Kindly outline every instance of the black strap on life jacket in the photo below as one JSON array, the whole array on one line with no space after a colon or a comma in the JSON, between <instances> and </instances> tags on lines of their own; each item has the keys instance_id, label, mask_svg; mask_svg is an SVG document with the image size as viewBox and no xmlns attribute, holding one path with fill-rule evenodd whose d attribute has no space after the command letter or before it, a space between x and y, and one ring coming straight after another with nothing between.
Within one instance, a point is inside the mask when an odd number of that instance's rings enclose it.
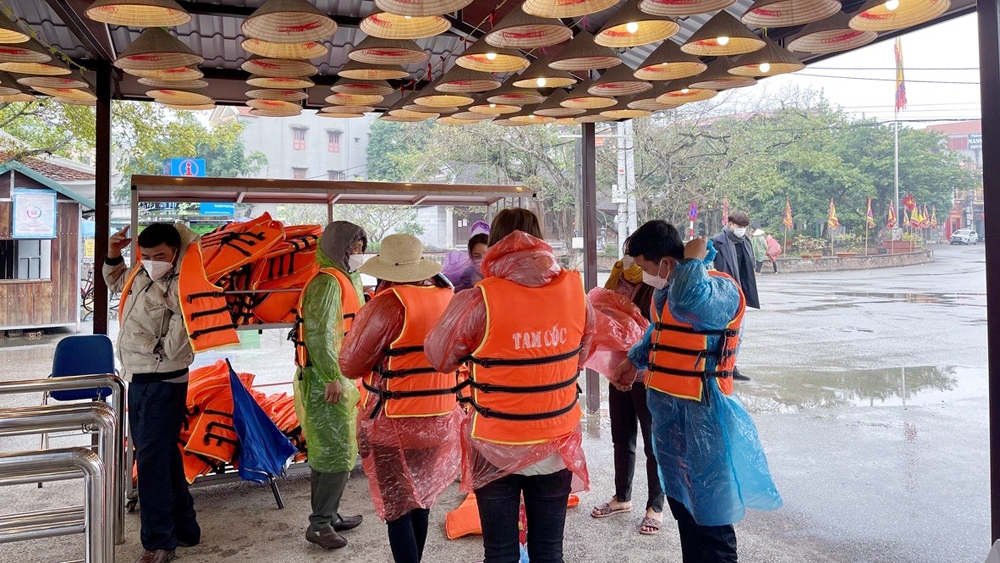
<instances>
[{"instance_id":1,"label":"black strap on life jacket","mask_svg":"<svg viewBox=\"0 0 1000 563\"><path fill-rule=\"evenodd\" d=\"M203 440L205 446L211 445L211 441L215 441L217 446L222 446L223 443L228 443L234 445L238 445L238 440L234 439L218 434L212 433L217 429L225 430L235 433L236 431L235 427L231 425L216 421L211 421L206 424L205 433ZM232 420L233 414L214 410L206 409L204 413L223 417Z\"/></svg>"},{"instance_id":2,"label":"black strap on life jacket","mask_svg":"<svg viewBox=\"0 0 1000 563\"><path fill-rule=\"evenodd\" d=\"M241 246L252 247L258 243L264 241L266 237L263 233L243 232L227 232L215 237L211 237L208 241L202 240L202 247L224 246L228 246L234 249L246 257L251 257L253 254Z\"/></svg>"},{"instance_id":3,"label":"black strap on life jacket","mask_svg":"<svg viewBox=\"0 0 1000 563\"><path fill-rule=\"evenodd\" d=\"M447 395L455 394L457 386L441 389L433 389L409 391L391 391L370 385L367 381L363 380L362 384L366 390L378 397L378 400L369 417L370 419L374 419L382 409L386 400L412 398Z\"/></svg>"},{"instance_id":4,"label":"black strap on life jacket","mask_svg":"<svg viewBox=\"0 0 1000 563\"><path fill-rule=\"evenodd\" d=\"M578 398L581 391L578 387L572 402L567 406L557 410L539 413L509 413L487 408L480 405L470 398L460 398L461 402L469 404L483 417L512 421L533 421L544 420L561 416L570 412L575 408L578 402Z\"/></svg>"},{"instance_id":5,"label":"black strap on life jacket","mask_svg":"<svg viewBox=\"0 0 1000 563\"><path fill-rule=\"evenodd\" d=\"M299 332L302 327L304 320L300 314L296 313L292 328L287 336L287 340L292 342L296 348L301 346L305 351L305 365L299 367L311 367L312 363L309 356L304 337L300 340L298 336ZM356 314L347 314L343 315L343 319L353 319ZM345 331L344 336L348 335L350 331Z\"/></svg>"},{"instance_id":6,"label":"black strap on life jacket","mask_svg":"<svg viewBox=\"0 0 1000 563\"><path fill-rule=\"evenodd\" d=\"M685 370L661 366L654 364L648 364L648 370L654 372L677 376L703 378L703 379L712 378L732 378L734 374L733 370L715 371L707 371Z\"/></svg>"},{"instance_id":7,"label":"black strap on life jacket","mask_svg":"<svg viewBox=\"0 0 1000 563\"><path fill-rule=\"evenodd\" d=\"M655 330L676 332L706 336L714 336L733 337L739 335L739 329L705 330L697 330L692 327L683 326L660 322L654 324Z\"/></svg>"},{"instance_id":8,"label":"black strap on life jacket","mask_svg":"<svg viewBox=\"0 0 1000 563\"><path fill-rule=\"evenodd\" d=\"M496 358L482 358L471 355L464 358L460 361L473 363L488 369L495 367L520 367L544 365L562 362L578 356L581 352L583 347L582 342L581 345L572 351L557 355L537 358L520 358L516 359Z\"/></svg>"},{"instance_id":9,"label":"black strap on life jacket","mask_svg":"<svg viewBox=\"0 0 1000 563\"><path fill-rule=\"evenodd\" d=\"M573 400L568 406L552 411L537 413L509 413L488 408L481 405L475 401L473 397L459 396L459 401L463 403L468 404L482 416L513 421L531 421L544 420L561 416L571 411L577 404L578 398L582 391L577 383L579 377L577 373L568 380L545 385L527 386L514 386L487 384L469 379L457 386L457 391L465 387L470 387L484 393L499 393L524 394L548 392L560 390L576 384L576 393Z\"/></svg>"}]
</instances>

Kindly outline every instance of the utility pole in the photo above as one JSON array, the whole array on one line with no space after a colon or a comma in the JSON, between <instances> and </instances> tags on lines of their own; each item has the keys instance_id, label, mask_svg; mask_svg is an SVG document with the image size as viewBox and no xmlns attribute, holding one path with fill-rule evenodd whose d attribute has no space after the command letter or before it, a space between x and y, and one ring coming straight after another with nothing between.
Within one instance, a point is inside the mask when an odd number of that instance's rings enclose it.
<instances>
[{"instance_id":1,"label":"utility pole","mask_svg":"<svg viewBox=\"0 0 1000 563\"><path fill-rule=\"evenodd\" d=\"M613 186L612 195L613 202L617 205L616 223L617 225L619 246L618 250L619 258L623 257L623 250L622 245L627 237L638 228L637 221L637 204L635 196L634 153L634 142L632 120L617 123L617 154L618 174L617 183Z\"/></svg>"}]
</instances>

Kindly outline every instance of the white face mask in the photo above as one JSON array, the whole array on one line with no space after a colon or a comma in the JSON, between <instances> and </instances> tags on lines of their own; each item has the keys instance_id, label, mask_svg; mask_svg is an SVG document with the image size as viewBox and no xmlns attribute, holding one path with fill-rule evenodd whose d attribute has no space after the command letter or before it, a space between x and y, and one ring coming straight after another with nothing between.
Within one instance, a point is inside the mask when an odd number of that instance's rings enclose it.
<instances>
[{"instance_id":1,"label":"white face mask","mask_svg":"<svg viewBox=\"0 0 1000 563\"><path fill-rule=\"evenodd\" d=\"M658 290L660 290L667 286L668 280L658 275L652 275L647 272L643 269L642 275L642 279L644 284L648 285ZM661 267L662 269L662 262Z\"/></svg>"},{"instance_id":2,"label":"white face mask","mask_svg":"<svg viewBox=\"0 0 1000 563\"><path fill-rule=\"evenodd\" d=\"M142 261L141 263L147 274L151 280L155 281L161 278L167 274L173 269L173 264L170 262L156 261L149 260L151 261Z\"/></svg>"},{"instance_id":3,"label":"white face mask","mask_svg":"<svg viewBox=\"0 0 1000 563\"><path fill-rule=\"evenodd\" d=\"M737 227L732 229L732 232L738 237L744 237L747 231L747 227Z\"/></svg>"},{"instance_id":4,"label":"white face mask","mask_svg":"<svg viewBox=\"0 0 1000 563\"><path fill-rule=\"evenodd\" d=\"M353 272L357 270L365 263L365 259L363 254L353 254L348 256L348 261L347 265L350 272Z\"/></svg>"}]
</instances>

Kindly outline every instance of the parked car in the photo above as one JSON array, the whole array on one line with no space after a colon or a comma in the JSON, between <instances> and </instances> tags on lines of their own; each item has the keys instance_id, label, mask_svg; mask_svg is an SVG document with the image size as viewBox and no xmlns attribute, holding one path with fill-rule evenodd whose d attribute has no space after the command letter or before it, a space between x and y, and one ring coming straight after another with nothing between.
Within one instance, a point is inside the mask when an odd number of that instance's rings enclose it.
<instances>
[{"instance_id":1,"label":"parked car","mask_svg":"<svg viewBox=\"0 0 1000 563\"><path fill-rule=\"evenodd\" d=\"M969 229L962 229L954 232L951 237L950 242L952 244L977 244L979 241L979 237L976 231Z\"/></svg>"}]
</instances>

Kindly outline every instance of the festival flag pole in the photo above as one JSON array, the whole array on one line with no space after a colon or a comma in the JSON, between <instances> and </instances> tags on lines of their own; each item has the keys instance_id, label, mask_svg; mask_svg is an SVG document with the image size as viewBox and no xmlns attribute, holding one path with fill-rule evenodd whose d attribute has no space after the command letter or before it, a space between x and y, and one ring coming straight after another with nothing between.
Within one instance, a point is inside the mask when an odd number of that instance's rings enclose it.
<instances>
[{"instance_id":1,"label":"festival flag pole","mask_svg":"<svg viewBox=\"0 0 1000 563\"><path fill-rule=\"evenodd\" d=\"M901 38L897 37L894 48L896 67L896 79L894 133L895 140L894 147L894 168L895 172L894 179L895 197L894 204L898 215L900 203L899 194L899 126L898 113L906 107L907 102L906 95L903 62Z\"/></svg>"},{"instance_id":2,"label":"festival flag pole","mask_svg":"<svg viewBox=\"0 0 1000 563\"><path fill-rule=\"evenodd\" d=\"M890 240L890 253L894 255L894 245L895 241L893 235L895 227L896 229L897 219L896 210L893 208L892 203L890 203L887 223L891 233Z\"/></svg>"},{"instance_id":3,"label":"festival flag pole","mask_svg":"<svg viewBox=\"0 0 1000 563\"><path fill-rule=\"evenodd\" d=\"M835 256L834 235L834 230L840 225L836 215L836 211L833 197L831 199L828 221L828 229L830 233L831 249L831 257Z\"/></svg>"},{"instance_id":4,"label":"festival flag pole","mask_svg":"<svg viewBox=\"0 0 1000 563\"><path fill-rule=\"evenodd\" d=\"M792 229L794 225L793 218L790 206L790 200L786 195L786 208L784 216L782 221L785 228L784 233L784 240L782 248L787 250L787 244L788 232Z\"/></svg>"}]
</instances>

